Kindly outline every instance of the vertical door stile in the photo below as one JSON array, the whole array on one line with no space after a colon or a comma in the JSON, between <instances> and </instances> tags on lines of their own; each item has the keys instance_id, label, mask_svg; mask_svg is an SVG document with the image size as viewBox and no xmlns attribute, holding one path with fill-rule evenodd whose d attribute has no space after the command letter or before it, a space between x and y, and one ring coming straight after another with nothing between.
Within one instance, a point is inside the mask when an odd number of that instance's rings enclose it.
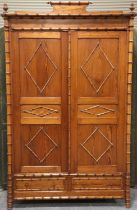
<instances>
[{"instance_id":1,"label":"vertical door stile","mask_svg":"<svg viewBox=\"0 0 137 210\"><path fill-rule=\"evenodd\" d=\"M70 153L71 149L71 33L69 30L68 35L68 173L70 173L71 161L70 156L71 158L71 151Z\"/></svg>"},{"instance_id":2,"label":"vertical door stile","mask_svg":"<svg viewBox=\"0 0 137 210\"><path fill-rule=\"evenodd\" d=\"M67 88L68 82L68 49L68 33L66 32L61 32L61 50L62 54L61 58L62 66L62 80L61 78L62 83L62 87L61 89L62 93L61 102L61 106L62 113L61 115L62 133L61 154L62 152L61 157L62 172L68 172L68 151L68 120L67 122L68 116L68 86Z\"/></svg>"},{"instance_id":3,"label":"vertical door stile","mask_svg":"<svg viewBox=\"0 0 137 210\"><path fill-rule=\"evenodd\" d=\"M70 109L71 107L70 120L71 124L70 125L71 133L71 137L70 141L71 147L70 155L71 155L70 159L71 163L71 173L77 173L77 154L77 67L78 63L77 58L77 41L78 43L77 33L76 31L74 32L75 31L71 32L71 39L70 48L71 46L70 54L71 76L71 86L70 88L71 100L70 104L71 102Z\"/></svg>"}]
</instances>

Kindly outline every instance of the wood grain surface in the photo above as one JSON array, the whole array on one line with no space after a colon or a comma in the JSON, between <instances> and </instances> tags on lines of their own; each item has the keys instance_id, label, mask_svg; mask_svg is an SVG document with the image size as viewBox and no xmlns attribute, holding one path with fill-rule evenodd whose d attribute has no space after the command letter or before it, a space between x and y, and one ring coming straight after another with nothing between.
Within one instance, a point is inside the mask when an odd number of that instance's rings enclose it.
<instances>
[{"instance_id":1,"label":"wood grain surface","mask_svg":"<svg viewBox=\"0 0 137 210\"><path fill-rule=\"evenodd\" d=\"M13 201L18 200L40 199L109 198L122 198L126 200L126 206L130 208L130 146L131 102L132 64L133 22L134 13L132 8L130 13L118 12L89 14L85 9L88 3L56 3L52 3L54 10L48 16L36 15L22 13L8 14L6 7L4 12L5 26L5 37L7 80L7 109L8 131L8 210L11 210Z\"/></svg>"}]
</instances>

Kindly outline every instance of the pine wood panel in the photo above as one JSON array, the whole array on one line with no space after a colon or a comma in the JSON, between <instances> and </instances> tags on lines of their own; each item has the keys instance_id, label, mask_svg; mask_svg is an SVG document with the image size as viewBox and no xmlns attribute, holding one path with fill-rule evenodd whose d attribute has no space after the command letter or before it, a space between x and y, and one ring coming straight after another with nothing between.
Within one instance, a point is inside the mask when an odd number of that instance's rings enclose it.
<instances>
[{"instance_id":1,"label":"pine wood panel","mask_svg":"<svg viewBox=\"0 0 137 210\"><path fill-rule=\"evenodd\" d=\"M17 59L20 63L16 63L14 74L15 79L13 84L14 92L16 89L16 93L13 98L14 102L13 103L15 107L16 115L14 113L14 121L18 129L13 131L18 138L15 144L16 150L14 154L16 164L14 166L15 172L53 172L66 171L67 167L67 124L64 120L67 115L66 108L67 110L67 96L64 91L67 87L65 73L67 76L67 70L66 55L62 46L62 40L65 47L64 39L64 35L59 32L54 32L49 34L49 32L39 34L37 33L28 33L23 32L17 33L16 40L18 44L16 46L16 51L18 55ZM12 51L13 59L15 55L14 51ZM64 143L66 147L63 147ZM65 161L62 161L63 157ZM14 33L13 38L14 40Z\"/></svg>"},{"instance_id":2,"label":"pine wood panel","mask_svg":"<svg viewBox=\"0 0 137 210\"><path fill-rule=\"evenodd\" d=\"M124 157L125 149L124 139L125 135L124 130L126 121L122 121L126 118L126 104L125 106L126 98L124 85L126 82L126 73L122 76L124 68L126 71L126 65L124 61L126 58L126 52L121 51L125 44L126 38L125 33L111 32L77 32L78 35L73 38L77 44L74 49L75 57L72 56L72 66L74 66L73 72L77 71L74 82L76 89L74 93L78 95L73 102L73 109L78 109L77 118L78 127L73 131L77 137L72 142L72 147L76 148L75 151L77 153L72 152L73 164L75 164L75 172L81 171L87 173L100 171L103 165L106 166L110 166L115 165L117 171L125 171L126 161ZM121 159L121 154L123 154L123 159ZM73 123L75 118L73 114ZM108 167L108 169L112 168L113 172L113 167ZM119 63L119 57L121 58Z\"/></svg>"}]
</instances>

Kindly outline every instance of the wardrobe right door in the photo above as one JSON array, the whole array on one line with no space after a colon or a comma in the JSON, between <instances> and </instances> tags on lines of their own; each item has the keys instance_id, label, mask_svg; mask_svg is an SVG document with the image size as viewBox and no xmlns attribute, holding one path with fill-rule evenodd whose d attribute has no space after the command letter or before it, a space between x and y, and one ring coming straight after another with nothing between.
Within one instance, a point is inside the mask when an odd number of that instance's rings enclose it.
<instances>
[{"instance_id":1,"label":"wardrobe right door","mask_svg":"<svg viewBox=\"0 0 137 210\"><path fill-rule=\"evenodd\" d=\"M82 31L80 32L72 32L71 39L72 46L71 53L71 67L72 85L71 92L72 120L73 118L71 133L71 161L72 163L71 168L72 172L82 173L86 174L93 173L99 173L114 174L118 172L125 172L126 166L126 93L127 89L126 85L127 81L127 58L126 33L124 32L86 32Z\"/></svg>"}]
</instances>

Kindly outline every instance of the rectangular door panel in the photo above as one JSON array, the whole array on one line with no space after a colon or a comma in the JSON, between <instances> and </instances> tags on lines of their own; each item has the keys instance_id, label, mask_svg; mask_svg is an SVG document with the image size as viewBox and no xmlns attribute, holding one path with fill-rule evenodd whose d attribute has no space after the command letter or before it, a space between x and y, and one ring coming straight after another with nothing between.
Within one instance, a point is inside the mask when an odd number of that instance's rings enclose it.
<instances>
[{"instance_id":1,"label":"rectangular door panel","mask_svg":"<svg viewBox=\"0 0 137 210\"><path fill-rule=\"evenodd\" d=\"M20 32L15 36L13 37L18 45L16 45L16 51L11 52L13 56L17 56L19 63L13 64L14 70L14 77L13 88L16 93L14 96L13 103L16 108L16 113L14 113L14 130L15 140L14 142L16 150L14 154L15 162L14 169L16 173L23 172L35 172L54 173L67 171L67 161L68 157L67 146L68 143L67 138L67 75L67 34L58 32Z\"/></svg>"},{"instance_id":2,"label":"rectangular door panel","mask_svg":"<svg viewBox=\"0 0 137 210\"><path fill-rule=\"evenodd\" d=\"M73 121L78 125L75 125L75 130L71 130L72 135L71 144L72 148L71 153L71 160L73 160L71 169L73 172L86 173L90 173L107 172L111 173L120 172L124 172L125 168L125 164L120 164L125 162L125 158L124 154L125 150L125 146L124 139L126 138L125 128L126 108L125 104L126 100L126 94L124 86L126 82L126 65L125 61L127 52L123 50L126 46L126 33L122 32L72 32L71 38L71 42L75 44L75 48L72 49L72 59L71 64L72 76L76 79L72 78L72 87L71 91L72 101L72 109ZM74 88L76 93L72 93ZM73 115L73 110L77 113Z\"/></svg>"}]
</instances>

